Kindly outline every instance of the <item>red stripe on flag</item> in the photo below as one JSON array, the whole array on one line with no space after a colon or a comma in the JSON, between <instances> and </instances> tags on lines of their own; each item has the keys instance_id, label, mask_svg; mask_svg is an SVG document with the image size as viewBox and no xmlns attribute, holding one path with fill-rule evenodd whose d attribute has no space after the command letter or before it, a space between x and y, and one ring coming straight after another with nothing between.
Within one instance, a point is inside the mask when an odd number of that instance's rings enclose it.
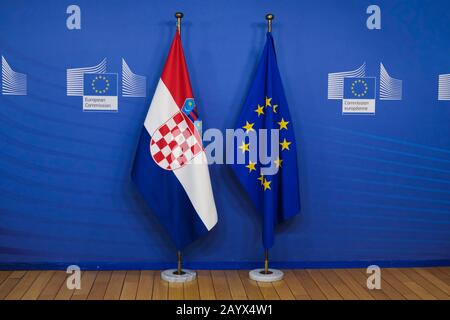
<instances>
[{"instance_id":1,"label":"red stripe on flag","mask_svg":"<svg viewBox=\"0 0 450 320\"><path fill-rule=\"evenodd\" d=\"M164 83L170 92L180 110L187 98L193 98L193 95L188 72L183 51L179 32L177 31L171 46L161 78Z\"/></svg>"},{"instance_id":2,"label":"red stripe on flag","mask_svg":"<svg viewBox=\"0 0 450 320\"><path fill-rule=\"evenodd\" d=\"M191 85L188 71L182 46L180 34L177 30L170 49L161 77L161 79L168 89L177 105L181 109L186 99L190 98L194 98ZM192 121L182 112L181 114L196 138L200 145L202 145L201 141L202 141ZM197 112L196 106L192 114ZM194 120L198 119L194 116Z\"/></svg>"}]
</instances>

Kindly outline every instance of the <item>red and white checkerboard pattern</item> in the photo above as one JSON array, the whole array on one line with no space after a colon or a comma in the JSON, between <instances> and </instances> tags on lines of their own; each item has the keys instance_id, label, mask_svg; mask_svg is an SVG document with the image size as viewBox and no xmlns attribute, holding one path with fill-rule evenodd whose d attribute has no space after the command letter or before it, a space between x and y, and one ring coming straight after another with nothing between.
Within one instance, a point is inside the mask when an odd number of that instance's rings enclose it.
<instances>
[{"instance_id":1,"label":"red and white checkerboard pattern","mask_svg":"<svg viewBox=\"0 0 450 320\"><path fill-rule=\"evenodd\" d=\"M172 170L183 167L185 164L196 156L202 151L202 147L188 126L181 113L178 113L160 127L153 133L150 145L151 154L156 163L161 167L167 170Z\"/></svg>"}]
</instances>

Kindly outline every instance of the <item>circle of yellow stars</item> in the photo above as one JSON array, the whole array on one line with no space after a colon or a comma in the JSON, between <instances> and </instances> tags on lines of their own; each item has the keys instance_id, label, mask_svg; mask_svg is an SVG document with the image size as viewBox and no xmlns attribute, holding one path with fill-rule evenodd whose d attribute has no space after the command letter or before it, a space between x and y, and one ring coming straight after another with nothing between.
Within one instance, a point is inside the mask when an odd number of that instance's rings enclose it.
<instances>
[{"instance_id":1,"label":"circle of yellow stars","mask_svg":"<svg viewBox=\"0 0 450 320\"><path fill-rule=\"evenodd\" d=\"M278 104L272 104L272 98L266 97L265 100L265 104L263 105L258 104L254 111L257 113L258 117L265 114L265 109L270 108L272 112L277 113ZM264 191L271 190L271 181L266 179L262 174L257 179L260 183ZM281 151L290 150L289 146L293 143L284 138L280 145ZM288 130L288 126L289 122L282 118L281 121L277 122L280 131L284 130ZM242 153L250 152L250 143L246 143L242 140L242 144L238 147ZM243 127L246 133L253 131L255 131L254 126L255 123L251 123L247 121ZM249 164L245 166L249 171L248 172L256 171L256 162L249 161ZM274 162L277 168L281 168L283 160L278 157Z\"/></svg>"},{"instance_id":2,"label":"circle of yellow stars","mask_svg":"<svg viewBox=\"0 0 450 320\"><path fill-rule=\"evenodd\" d=\"M353 81L351 85L351 90L352 94L356 97L362 97L366 95L368 91L368 84L363 79L359 79L354 81ZM365 88L361 91L363 92L357 93L356 90L356 84L361 85Z\"/></svg>"},{"instance_id":3,"label":"circle of yellow stars","mask_svg":"<svg viewBox=\"0 0 450 320\"><path fill-rule=\"evenodd\" d=\"M96 93L104 94L105 93L109 90L109 85L110 87L109 80L104 76L94 76L96 77L92 80L91 85L92 88L95 92ZM97 81L100 81L103 80L105 84L103 88L104 89L97 88L96 83L97 85Z\"/></svg>"}]
</instances>

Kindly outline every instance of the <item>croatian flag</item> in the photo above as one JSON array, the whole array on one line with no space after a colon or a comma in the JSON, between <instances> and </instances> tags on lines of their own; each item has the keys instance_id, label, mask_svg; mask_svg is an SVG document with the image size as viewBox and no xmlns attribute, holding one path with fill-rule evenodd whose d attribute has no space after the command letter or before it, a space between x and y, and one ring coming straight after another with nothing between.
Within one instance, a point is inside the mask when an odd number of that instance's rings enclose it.
<instances>
[{"instance_id":1,"label":"croatian flag","mask_svg":"<svg viewBox=\"0 0 450 320\"><path fill-rule=\"evenodd\" d=\"M201 125L194 99L182 47L180 35L177 30L163 71L159 81L144 123L138 146L132 171L132 178L148 205L157 216L174 241L177 248L181 249L212 229L217 222L217 213L212 190L206 157L199 132Z\"/></svg>"}]
</instances>

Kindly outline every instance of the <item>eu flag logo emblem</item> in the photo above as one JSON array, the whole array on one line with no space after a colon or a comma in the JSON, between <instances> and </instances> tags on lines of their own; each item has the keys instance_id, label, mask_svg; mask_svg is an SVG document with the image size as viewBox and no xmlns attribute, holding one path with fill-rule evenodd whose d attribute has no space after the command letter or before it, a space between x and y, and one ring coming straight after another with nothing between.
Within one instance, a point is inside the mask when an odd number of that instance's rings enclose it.
<instances>
[{"instance_id":1,"label":"eu flag logo emblem","mask_svg":"<svg viewBox=\"0 0 450 320\"><path fill-rule=\"evenodd\" d=\"M98 74L84 74L84 95L97 96L117 96L117 74L108 73Z\"/></svg>"},{"instance_id":2,"label":"eu flag logo emblem","mask_svg":"<svg viewBox=\"0 0 450 320\"><path fill-rule=\"evenodd\" d=\"M375 78L371 77L360 77L356 78L344 78L344 99L375 99Z\"/></svg>"},{"instance_id":3,"label":"eu flag logo emblem","mask_svg":"<svg viewBox=\"0 0 450 320\"><path fill-rule=\"evenodd\" d=\"M118 111L118 85L117 74L111 73L93 73L91 74L85 73L83 81L83 111Z\"/></svg>"},{"instance_id":4,"label":"eu flag logo emblem","mask_svg":"<svg viewBox=\"0 0 450 320\"><path fill-rule=\"evenodd\" d=\"M344 85L343 108L342 110L343 114L369 114L375 114L376 90L375 92L376 84L376 78L372 77L348 77L344 79Z\"/></svg>"}]
</instances>

